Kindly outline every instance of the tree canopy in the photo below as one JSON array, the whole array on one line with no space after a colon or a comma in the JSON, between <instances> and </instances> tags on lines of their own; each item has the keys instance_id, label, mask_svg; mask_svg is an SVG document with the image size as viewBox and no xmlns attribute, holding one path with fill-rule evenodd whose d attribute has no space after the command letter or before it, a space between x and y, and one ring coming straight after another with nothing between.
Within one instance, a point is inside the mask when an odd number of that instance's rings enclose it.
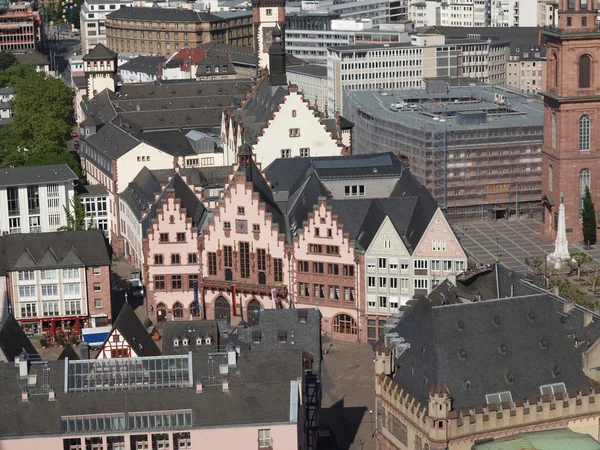
<instances>
[{"instance_id":1,"label":"tree canopy","mask_svg":"<svg viewBox=\"0 0 600 450\"><path fill-rule=\"evenodd\" d=\"M0 87L12 87L15 91L15 96L12 101L12 120L0 130L0 167L11 167L66 163L79 175L80 169L74 157L68 150L67 144L74 125L73 104L73 91L60 80L35 70L32 66L15 63L0 71ZM0 52L0 66L6 60Z\"/></svg>"},{"instance_id":2,"label":"tree canopy","mask_svg":"<svg viewBox=\"0 0 600 450\"><path fill-rule=\"evenodd\" d=\"M596 213L593 201L592 200L590 191L589 186L586 186L585 193L583 201L582 220L582 230L584 238L584 243L591 245L596 244Z\"/></svg>"}]
</instances>

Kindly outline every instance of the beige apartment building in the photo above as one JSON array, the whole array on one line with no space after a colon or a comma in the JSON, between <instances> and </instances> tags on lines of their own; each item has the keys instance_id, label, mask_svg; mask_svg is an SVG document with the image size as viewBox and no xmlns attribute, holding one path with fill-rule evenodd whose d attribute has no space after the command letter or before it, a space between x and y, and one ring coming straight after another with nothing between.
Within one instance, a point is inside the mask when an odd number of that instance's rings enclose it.
<instances>
[{"instance_id":1,"label":"beige apartment building","mask_svg":"<svg viewBox=\"0 0 600 450\"><path fill-rule=\"evenodd\" d=\"M232 15L224 17L213 14L184 9L149 8L133 7L124 7L107 16L105 22L107 47L118 53L125 52L146 52L161 56L168 56L184 48L193 48L211 42L236 45L248 45L251 39L252 31L252 18L250 14L244 15Z\"/></svg>"}]
</instances>

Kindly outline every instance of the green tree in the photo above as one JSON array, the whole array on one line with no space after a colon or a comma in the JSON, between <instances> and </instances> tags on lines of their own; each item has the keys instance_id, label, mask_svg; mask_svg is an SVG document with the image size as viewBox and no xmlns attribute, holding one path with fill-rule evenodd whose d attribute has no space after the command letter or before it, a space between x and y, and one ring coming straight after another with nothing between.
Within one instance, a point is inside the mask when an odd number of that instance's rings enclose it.
<instances>
[{"instance_id":1,"label":"green tree","mask_svg":"<svg viewBox=\"0 0 600 450\"><path fill-rule=\"evenodd\" d=\"M570 254L569 262L571 269L577 271L577 277L581 279L581 274L582 270L586 264L593 261L593 257L584 252L574 252Z\"/></svg>"},{"instance_id":2,"label":"green tree","mask_svg":"<svg viewBox=\"0 0 600 450\"><path fill-rule=\"evenodd\" d=\"M544 261L540 258L535 256L530 258L528 257L525 258L525 263L533 275L539 275L543 273L544 269Z\"/></svg>"},{"instance_id":3,"label":"green tree","mask_svg":"<svg viewBox=\"0 0 600 450\"><path fill-rule=\"evenodd\" d=\"M0 51L0 70L5 70L14 65L18 64L17 58L15 56L12 52L4 51Z\"/></svg>"},{"instance_id":4,"label":"green tree","mask_svg":"<svg viewBox=\"0 0 600 450\"><path fill-rule=\"evenodd\" d=\"M595 244L596 240L596 214L594 204L592 200L590 191L588 186L586 186L584 198L583 202L582 221L582 228L584 239L584 243L591 245Z\"/></svg>"},{"instance_id":5,"label":"green tree","mask_svg":"<svg viewBox=\"0 0 600 450\"><path fill-rule=\"evenodd\" d=\"M79 194L75 194L71 200L71 211L68 210L65 205L64 209L66 216L67 221L67 225L60 228L59 231L72 231L85 230L85 218L87 217L87 213L84 205Z\"/></svg>"}]
</instances>

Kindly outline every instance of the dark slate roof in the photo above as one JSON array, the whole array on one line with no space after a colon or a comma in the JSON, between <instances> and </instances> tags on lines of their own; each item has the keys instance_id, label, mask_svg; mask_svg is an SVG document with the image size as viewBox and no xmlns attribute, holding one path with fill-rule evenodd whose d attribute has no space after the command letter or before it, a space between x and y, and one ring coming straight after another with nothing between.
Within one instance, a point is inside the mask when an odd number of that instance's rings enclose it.
<instances>
[{"instance_id":1,"label":"dark slate roof","mask_svg":"<svg viewBox=\"0 0 600 450\"><path fill-rule=\"evenodd\" d=\"M83 61L94 60L104 60L115 59L118 54L109 49L101 43L95 45L89 52L87 55L83 56Z\"/></svg>"},{"instance_id":2,"label":"dark slate roof","mask_svg":"<svg viewBox=\"0 0 600 450\"><path fill-rule=\"evenodd\" d=\"M0 324L0 350L10 362L14 361L15 357L22 353L23 349L30 355L38 356L38 353L13 315L11 313L4 322Z\"/></svg>"},{"instance_id":3,"label":"dark slate roof","mask_svg":"<svg viewBox=\"0 0 600 450\"><path fill-rule=\"evenodd\" d=\"M13 186L20 186L32 184L55 183L62 183L77 180L77 175L65 164L59 164L55 165L17 167L13 168L0 168L0 186L4 187Z\"/></svg>"},{"instance_id":4,"label":"dark slate roof","mask_svg":"<svg viewBox=\"0 0 600 450\"><path fill-rule=\"evenodd\" d=\"M195 167L197 168L180 168L178 173L182 176L185 176L188 183L194 186L205 186L207 182L202 169ZM176 169L159 169L151 171L152 175L163 185L166 185L176 172Z\"/></svg>"},{"instance_id":5,"label":"dark slate roof","mask_svg":"<svg viewBox=\"0 0 600 450\"><path fill-rule=\"evenodd\" d=\"M214 186L218 187L223 186L228 182L231 175L232 171L231 167L225 166L217 166L213 167L206 167L201 169L204 176L206 180L208 186Z\"/></svg>"},{"instance_id":6,"label":"dark slate roof","mask_svg":"<svg viewBox=\"0 0 600 450\"><path fill-rule=\"evenodd\" d=\"M139 56L118 67L118 71L128 71L136 73L143 73L156 76L158 72L158 68L161 64L165 62L164 58L152 56Z\"/></svg>"},{"instance_id":7,"label":"dark slate roof","mask_svg":"<svg viewBox=\"0 0 600 450\"><path fill-rule=\"evenodd\" d=\"M14 54L20 64L28 64L36 66L45 66L50 64L48 58L37 50L34 50L21 53L14 53Z\"/></svg>"},{"instance_id":8,"label":"dark slate roof","mask_svg":"<svg viewBox=\"0 0 600 450\"><path fill-rule=\"evenodd\" d=\"M72 79L76 87L80 89L85 89L87 86L87 80L85 76L73 76Z\"/></svg>"},{"instance_id":9,"label":"dark slate roof","mask_svg":"<svg viewBox=\"0 0 600 450\"><path fill-rule=\"evenodd\" d=\"M67 358L70 360L79 360L81 359L73 347L73 346L67 343L58 357L57 360L62 361L60 360L64 360Z\"/></svg>"},{"instance_id":10,"label":"dark slate roof","mask_svg":"<svg viewBox=\"0 0 600 450\"><path fill-rule=\"evenodd\" d=\"M155 204L155 195L160 194L162 190L161 183L145 165L136 176L120 194L120 199L126 202L136 215L137 220L141 220L142 216L150 209L150 205Z\"/></svg>"},{"instance_id":11,"label":"dark slate roof","mask_svg":"<svg viewBox=\"0 0 600 450\"><path fill-rule=\"evenodd\" d=\"M174 192L175 198L180 200L181 207L186 209L187 217L191 219L193 227L201 228L201 224L206 218L207 211L204 205L186 182L181 177L179 174L175 173L163 190L160 196L149 209L147 213L143 218L142 223L142 232L145 237L147 231L151 226L152 221L156 216L158 212L162 207L163 201L167 199L168 192Z\"/></svg>"},{"instance_id":12,"label":"dark slate roof","mask_svg":"<svg viewBox=\"0 0 600 450\"><path fill-rule=\"evenodd\" d=\"M224 20L219 17L209 13L201 12L197 12L190 9L170 8L142 7L129 7L125 6L107 15L107 18L116 19L147 21L176 22L187 22L191 23L210 22L218 22Z\"/></svg>"},{"instance_id":13,"label":"dark slate roof","mask_svg":"<svg viewBox=\"0 0 600 450\"><path fill-rule=\"evenodd\" d=\"M95 197L108 196L108 192L105 186L101 184L97 184L93 185L82 185L78 186L78 191L81 197Z\"/></svg>"},{"instance_id":14,"label":"dark slate roof","mask_svg":"<svg viewBox=\"0 0 600 450\"><path fill-rule=\"evenodd\" d=\"M219 346L219 329L216 321L208 320L192 320L188 321L169 321L162 323L162 355L186 354L191 351L197 353L207 353L213 349L213 346ZM183 345L182 341L185 337L189 341L188 345ZM211 343L207 345L206 338L211 338ZM177 338L179 345L175 346L174 342ZM202 344L198 345L197 340L202 339Z\"/></svg>"},{"instance_id":15,"label":"dark slate roof","mask_svg":"<svg viewBox=\"0 0 600 450\"><path fill-rule=\"evenodd\" d=\"M174 156L193 155L196 153L186 135L189 131L173 130L168 131L152 132L144 132L132 134L135 138L169 154Z\"/></svg>"},{"instance_id":16,"label":"dark slate roof","mask_svg":"<svg viewBox=\"0 0 600 450\"><path fill-rule=\"evenodd\" d=\"M107 338L107 341L116 328L124 339L131 347L135 351L137 355L142 357L149 356L159 356L161 353L156 344L128 302L125 302L119 313ZM103 347L108 342L104 341Z\"/></svg>"},{"instance_id":17,"label":"dark slate roof","mask_svg":"<svg viewBox=\"0 0 600 450\"><path fill-rule=\"evenodd\" d=\"M82 105L87 121L90 117L103 123L107 123L114 119L117 115L114 107L112 101L114 94L111 90L105 89L91 99L86 102L82 102Z\"/></svg>"},{"instance_id":18,"label":"dark slate roof","mask_svg":"<svg viewBox=\"0 0 600 450\"><path fill-rule=\"evenodd\" d=\"M85 138L85 142L105 154L109 160L116 160L137 146L140 142L130 134L111 123L108 123L103 126L95 133Z\"/></svg>"},{"instance_id":19,"label":"dark slate roof","mask_svg":"<svg viewBox=\"0 0 600 450\"><path fill-rule=\"evenodd\" d=\"M309 64L307 65L299 66L295 66L287 68L287 72L295 73L312 76L320 78L327 78L327 67L313 64Z\"/></svg>"},{"instance_id":20,"label":"dark slate roof","mask_svg":"<svg viewBox=\"0 0 600 450\"><path fill-rule=\"evenodd\" d=\"M257 57L252 47L230 45L216 42L209 42L196 47L196 49L206 51L210 54L222 57L229 58L234 65L239 65L251 67L257 67ZM306 64L306 62L287 52L286 57L286 67L291 67Z\"/></svg>"},{"instance_id":21,"label":"dark slate roof","mask_svg":"<svg viewBox=\"0 0 600 450\"><path fill-rule=\"evenodd\" d=\"M18 369L12 364L0 364L0 396L3 406L3 425L0 429L0 438L6 439L29 436L61 436L61 416L78 415L192 409L192 428L250 425L262 425L266 428L277 423L290 423L290 406L291 382L302 378L303 373L302 349L266 351L250 351L242 352L235 367L230 368L227 377L230 392L222 392L218 365L226 362L226 358L214 356L217 386L205 386L202 394L196 394L194 386L185 388L127 389L63 393L65 361L48 361L48 384L57 387L56 401L49 403L47 395L31 395L28 402L21 402L22 387L17 379ZM194 377L203 378L209 373L208 358L202 354L192 354L192 365ZM41 381L43 365L32 365L30 369Z\"/></svg>"},{"instance_id":22,"label":"dark slate roof","mask_svg":"<svg viewBox=\"0 0 600 450\"><path fill-rule=\"evenodd\" d=\"M9 234L0 238L0 254L5 255L0 261L0 272L16 270L50 268L106 266L111 264L111 255L108 244L102 230L89 230L87 231L68 231L41 233L17 234Z\"/></svg>"},{"instance_id":23,"label":"dark slate roof","mask_svg":"<svg viewBox=\"0 0 600 450\"><path fill-rule=\"evenodd\" d=\"M322 356L321 349L321 312L315 308L293 309L265 309L260 312L258 325L247 328L242 332L238 333L238 337L245 343L250 344L252 351L264 351L269 352L275 350L298 348L302 349L304 355L308 357L313 361L312 370L313 374L319 375ZM260 343L256 344L252 341L254 335L260 335ZM280 337L285 336L285 342L278 341Z\"/></svg>"},{"instance_id":24,"label":"dark slate roof","mask_svg":"<svg viewBox=\"0 0 600 450\"><path fill-rule=\"evenodd\" d=\"M480 35L480 40L505 41L509 41L516 44L521 44L536 45L538 42L540 28L534 27L511 27L507 28L499 27L465 27L437 26L436 28L449 38L458 39L466 39L475 35ZM544 36L541 38L545 40Z\"/></svg>"},{"instance_id":25,"label":"dark slate roof","mask_svg":"<svg viewBox=\"0 0 600 450\"><path fill-rule=\"evenodd\" d=\"M438 306L457 303L461 303L457 296L457 287L452 284L448 279L446 279L441 283L426 296L434 306Z\"/></svg>"},{"instance_id":26,"label":"dark slate roof","mask_svg":"<svg viewBox=\"0 0 600 450\"><path fill-rule=\"evenodd\" d=\"M486 394L510 391L514 400L541 395L539 387L545 384L564 382L567 389L581 389L591 385L581 369L581 359L561 328L553 300L546 293L530 296L442 306L433 306L429 300L423 298L406 314L393 330L410 345L396 360L397 368L395 379L426 406L429 399L429 390L432 385L447 386L452 398L452 406L454 410L486 404Z\"/></svg>"}]
</instances>

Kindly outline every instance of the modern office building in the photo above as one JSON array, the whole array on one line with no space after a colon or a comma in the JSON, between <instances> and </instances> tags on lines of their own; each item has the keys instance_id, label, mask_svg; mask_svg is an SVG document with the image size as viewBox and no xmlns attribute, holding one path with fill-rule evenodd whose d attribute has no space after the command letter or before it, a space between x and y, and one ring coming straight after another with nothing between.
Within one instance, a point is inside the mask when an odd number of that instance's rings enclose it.
<instances>
[{"instance_id":1,"label":"modern office building","mask_svg":"<svg viewBox=\"0 0 600 450\"><path fill-rule=\"evenodd\" d=\"M373 25L383 24L389 22L400 22L406 20L407 4L406 0L366 0L358 2L346 0L347 1L323 0L318 2L296 1L292 1L286 2L286 16L289 14L304 11L310 11L323 14L330 14L338 16L343 19L363 19L372 20Z\"/></svg>"},{"instance_id":2,"label":"modern office building","mask_svg":"<svg viewBox=\"0 0 600 450\"><path fill-rule=\"evenodd\" d=\"M30 3L23 3L19 2L8 4L0 10L0 28L3 32L0 36L0 50L7 51L40 50L43 44L44 38L44 28L42 25L42 17L38 11L34 9Z\"/></svg>"},{"instance_id":3,"label":"modern office building","mask_svg":"<svg viewBox=\"0 0 600 450\"><path fill-rule=\"evenodd\" d=\"M328 71L328 97L329 107L343 112L344 92L358 90L394 90L417 89L424 87L424 79L432 77L466 77L495 85L504 85L506 80L506 64L509 54L509 43L505 41L495 41L471 39L448 39L434 28L418 35L412 35L410 44L377 44L332 47L328 49L327 67Z\"/></svg>"},{"instance_id":4,"label":"modern office building","mask_svg":"<svg viewBox=\"0 0 600 450\"><path fill-rule=\"evenodd\" d=\"M308 65L304 66L287 67L287 78L289 83L297 86L304 98L311 104L316 104L320 107L324 107L327 100L328 85L327 76L327 67L319 65Z\"/></svg>"},{"instance_id":5,"label":"modern office building","mask_svg":"<svg viewBox=\"0 0 600 450\"><path fill-rule=\"evenodd\" d=\"M407 159L413 174L426 185L450 218L504 217L516 214L532 215L541 211L541 150L543 138L543 108L541 103L521 94L488 85L475 86L467 80L463 87L453 87L448 79L427 80L427 89L407 91L345 92L344 115L356 125L353 135L353 154L392 151Z\"/></svg>"},{"instance_id":6,"label":"modern office building","mask_svg":"<svg viewBox=\"0 0 600 450\"><path fill-rule=\"evenodd\" d=\"M82 50L83 55L87 54L97 44L107 45L106 38L106 30L105 21L107 15L123 7L127 7L132 6L133 0L86 0L81 4L80 13L80 23Z\"/></svg>"}]
</instances>

